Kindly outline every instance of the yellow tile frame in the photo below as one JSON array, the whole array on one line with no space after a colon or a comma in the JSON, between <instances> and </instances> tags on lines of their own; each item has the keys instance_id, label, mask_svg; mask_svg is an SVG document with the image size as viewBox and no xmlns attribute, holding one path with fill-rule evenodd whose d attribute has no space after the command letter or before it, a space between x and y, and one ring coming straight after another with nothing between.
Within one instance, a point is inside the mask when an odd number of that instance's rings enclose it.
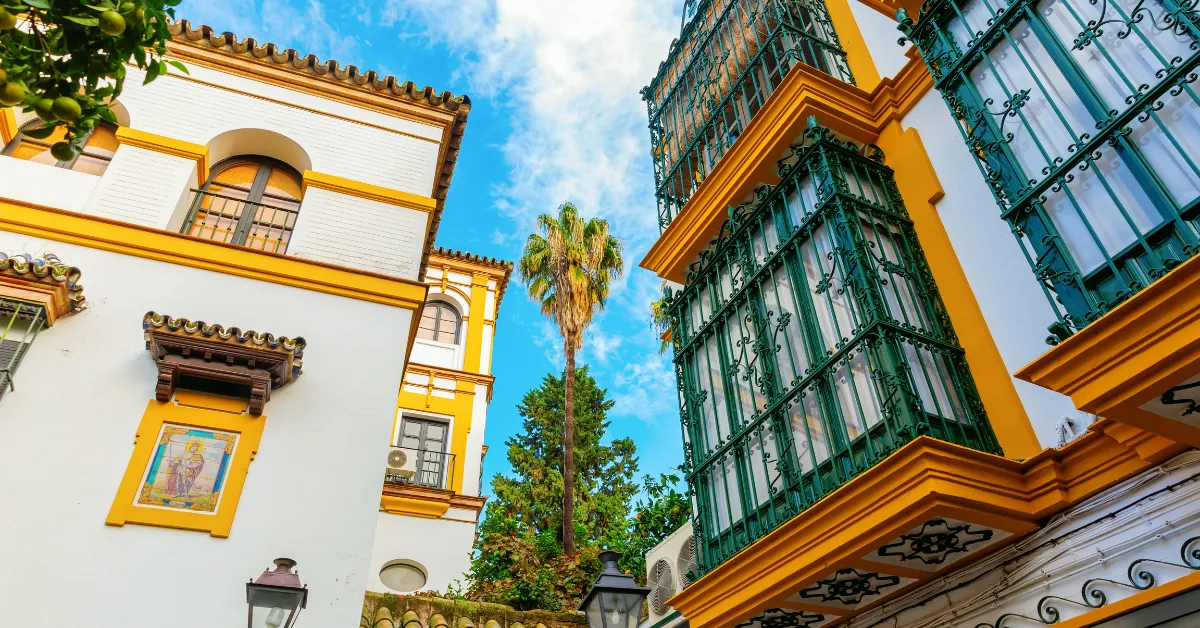
<instances>
[{"instance_id":1,"label":"yellow tile frame","mask_svg":"<svg viewBox=\"0 0 1200 628\"><path fill-rule=\"evenodd\" d=\"M214 537L225 538L229 536L249 466L259 447L266 416L255 417L232 406L227 399L189 392L186 399L180 398L171 402L150 401L136 432L134 450L105 522L109 525L123 526L127 523L208 532ZM140 506L134 502L163 423L239 433L239 441L225 481L224 493L215 513L206 514ZM177 400L188 405L177 405Z\"/></svg>"}]
</instances>

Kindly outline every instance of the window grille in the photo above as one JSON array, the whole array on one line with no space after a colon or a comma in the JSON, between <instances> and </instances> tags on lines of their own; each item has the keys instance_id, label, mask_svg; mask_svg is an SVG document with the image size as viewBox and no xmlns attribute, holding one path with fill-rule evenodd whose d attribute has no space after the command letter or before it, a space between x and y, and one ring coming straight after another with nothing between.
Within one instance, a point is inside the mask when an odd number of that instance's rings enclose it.
<instances>
[{"instance_id":1,"label":"window grille","mask_svg":"<svg viewBox=\"0 0 1200 628\"><path fill-rule=\"evenodd\" d=\"M805 142L780 163L781 184L760 187L753 202L733 209L717 238L691 270L682 291L665 296L672 319L688 479L697 511L695 548L701 575L917 437L927 435L982 451L1000 452L949 320L888 167L876 147L866 149L838 140L811 119Z\"/></svg>"},{"instance_id":2,"label":"window grille","mask_svg":"<svg viewBox=\"0 0 1200 628\"><path fill-rule=\"evenodd\" d=\"M302 192L301 176L291 167L270 158L255 156L241 156L226 160L216 166L207 182L198 190L193 190L192 203L181 232L194 236L275 253L285 253L299 214Z\"/></svg>"},{"instance_id":3,"label":"window grille","mask_svg":"<svg viewBox=\"0 0 1200 628\"><path fill-rule=\"evenodd\" d=\"M822 0L690 0L685 4L681 34L653 81L641 92L649 113L660 229L665 229L707 175L796 63L805 64L852 85L853 78Z\"/></svg>"},{"instance_id":4,"label":"window grille","mask_svg":"<svg viewBox=\"0 0 1200 628\"><path fill-rule=\"evenodd\" d=\"M902 11L897 14L901 30L919 49L969 148L1057 314L1052 343L1089 324L1196 253L1200 244L1200 106L1195 88L1200 51L1195 3L1155 0L927 0L916 21Z\"/></svg>"},{"instance_id":5,"label":"window grille","mask_svg":"<svg viewBox=\"0 0 1200 628\"><path fill-rule=\"evenodd\" d=\"M0 399L7 392L15 390L15 373L33 341L46 322L45 310L43 305L0 296Z\"/></svg>"}]
</instances>

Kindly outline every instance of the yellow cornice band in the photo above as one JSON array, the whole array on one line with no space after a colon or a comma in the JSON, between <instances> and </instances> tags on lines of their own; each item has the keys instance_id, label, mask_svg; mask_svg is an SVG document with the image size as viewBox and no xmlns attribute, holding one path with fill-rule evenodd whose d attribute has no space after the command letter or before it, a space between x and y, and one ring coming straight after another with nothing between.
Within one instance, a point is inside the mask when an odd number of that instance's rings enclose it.
<instances>
[{"instance_id":1,"label":"yellow cornice band","mask_svg":"<svg viewBox=\"0 0 1200 628\"><path fill-rule=\"evenodd\" d=\"M444 502L424 500L408 497L389 495L381 495L380 510L388 513L425 518L439 518L447 512L450 506L449 500Z\"/></svg>"},{"instance_id":2,"label":"yellow cornice band","mask_svg":"<svg viewBox=\"0 0 1200 628\"><path fill-rule=\"evenodd\" d=\"M157 229L148 228L92 216L11 201L0 201L0 230L44 238L164 262L397 307L418 312L424 304L427 288L424 283L279 254L269 253Z\"/></svg>"},{"instance_id":3,"label":"yellow cornice band","mask_svg":"<svg viewBox=\"0 0 1200 628\"><path fill-rule=\"evenodd\" d=\"M333 175L306 170L303 175L303 188L306 192L310 186L352 196L395 205L428 213L436 209L437 201L431 198Z\"/></svg>"},{"instance_id":4,"label":"yellow cornice band","mask_svg":"<svg viewBox=\"0 0 1200 628\"><path fill-rule=\"evenodd\" d=\"M127 127L118 127L116 137L119 144L133 146L196 161L197 167L197 185L203 185L209 177L208 146L193 143Z\"/></svg>"},{"instance_id":5,"label":"yellow cornice band","mask_svg":"<svg viewBox=\"0 0 1200 628\"><path fill-rule=\"evenodd\" d=\"M19 130L13 107L5 107L0 110L0 144L6 144L14 138Z\"/></svg>"}]
</instances>

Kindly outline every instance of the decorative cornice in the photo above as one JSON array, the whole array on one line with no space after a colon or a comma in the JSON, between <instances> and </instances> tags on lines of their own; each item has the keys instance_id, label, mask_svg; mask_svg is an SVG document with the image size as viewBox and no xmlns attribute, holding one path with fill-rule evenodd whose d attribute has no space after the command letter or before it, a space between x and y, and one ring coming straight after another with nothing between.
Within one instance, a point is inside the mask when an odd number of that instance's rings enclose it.
<instances>
[{"instance_id":1,"label":"decorative cornice","mask_svg":"<svg viewBox=\"0 0 1200 628\"><path fill-rule=\"evenodd\" d=\"M472 522L476 522L487 501L486 497L457 494L452 490L432 488L411 484L399 484L385 481L381 497L380 510L385 512L425 518L442 518L452 508L472 511L474 515Z\"/></svg>"},{"instance_id":2,"label":"decorative cornice","mask_svg":"<svg viewBox=\"0 0 1200 628\"><path fill-rule=\"evenodd\" d=\"M452 267L467 266L467 270L482 272L495 277L497 281L495 312L497 316L507 286L511 278L514 268L513 262L452 249L439 246L430 252L429 257L430 261L435 264L443 262Z\"/></svg>"},{"instance_id":3,"label":"decorative cornice","mask_svg":"<svg viewBox=\"0 0 1200 628\"><path fill-rule=\"evenodd\" d=\"M147 348L159 372L156 388L156 400L169 402L182 375L249 386L249 413L255 416L262 413L273 389L284 386L301 374L302 356L306 344L303 338L277 337L273 335L163 315L151 311L144 316L142 324Z\"/></svg>"},{"instance_id":4,"label":"decorative cornice","mask_svg":"<svg viewBox=\"0 0 1200 628\"><path fill-rule=\"evenodd\" d=\"M46 322L50 327L61 316L87 308L82 286L79 282L82 273L78 268L64 264L52 252L36 258L28 254L10 255L0 250L0 295L41 303L46 308Z\"/></svg>"}]
</instances>

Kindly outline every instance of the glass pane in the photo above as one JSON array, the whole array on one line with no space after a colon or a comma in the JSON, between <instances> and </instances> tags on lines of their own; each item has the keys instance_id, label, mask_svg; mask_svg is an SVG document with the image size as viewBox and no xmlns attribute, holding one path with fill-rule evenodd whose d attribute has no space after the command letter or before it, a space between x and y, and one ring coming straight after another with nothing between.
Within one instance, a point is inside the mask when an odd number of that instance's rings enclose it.
<instances>
[{"instance_id":1,"label":"glass pane","mask_svg":"<svg viewBox=\"0 0 1200 628\"><path fill-rule=\"evenodd\" d=\"M98 126L89 137L83 148L83 152L92 156L102 158L111 158L117 149L118 143L114 130L106 126Z\"/></svg>"},{"instance_id":2,"label":"glass pane","mask_svg":"<svg viewBox=\"0 0 1200 628\"><path fill-rule=\"evenodd\" d=\"M264 191L264 196L269 196L279 200L300 201L302 189L300 181L288 171L278 167L272 167ZM264 202L273 203L275 202L264 199Z\"/></svg>"},{"instance_id":3,"label":"glass pane","mask_svg":"<svg viewBox=\"0 0 1200 628\"><path fill-rule=\"evenodd\" d=\"M791 411L791 427L797 455L802 472L810 471L829 457L828 439L820 403L815 388L810 386L803 391Z\"/></svg>"},{"instance_id":4,"label":"glass pane","mask_svg":"<svg viewBox=\"0 0 1200 628\"><path fill-rule=\"evenodd\" d=\"M770 427L770 422L766 421L761 428L752 433L749 439L746 454L750 469L751 489L751 495L754 503L760 506L769 501L772 487L778 489L781 482L781 476L777 470L778 456L776 450L774 434Z\"/></svg>"},{"instance_id":5,"label":"glass pane","mask_svg":"<svg viewBox=\"0 0 1200 628\"><path fill-rule=\"evenodd\" d=\"M847 435L851 440L865 432L867 428L882 420L882 413L879 402L864 354L860 350L847 363L839 363L833 374L833 382Z\"/></svg>"},{"instance_id":6,"label":"glass pane","mask_svg":"<svg viewBox=\"0 0 1200 628\"><path fill-rule=\"evenodd\" d=\"M436 305L426 305L423 310L417 334L418 338L433 340L436 328L437 320Z\"/></svg>"},{"instance_id":7,"label":"glass pane","mask_svg":"<svg viewBox=\"0 0 1200 628\"><path fill-rule=\"evenodd\" d=\"M98 176L103 175L110 162L108 158L99 158L91 156L87 154L81 154L71 166L71 170L84 173Z\"/></svg>"},{"instance_id":8,"label":"glass pane","mask_svg":"<svg viewBox=\"0 0 1200 628\"><path fill-rule=\"evenodd\" d=\"M437 341L449 343L455 343L459 322L459 318L457 312L447 305L440 305L440 316Z\"/></svg>"},{"instance_id":9,"label":"glass pane","mask_svg":"<svg viewBox=\"0 0 1200 628\"><path fill-rule=\"evenodd\" d=\"M239 189L248 192L258 172L259 162L239 162L224 167L211 177L209 191L214 193L241 198L248 198L237 194L234 190Z\"/></svg>"}]
</instances>

